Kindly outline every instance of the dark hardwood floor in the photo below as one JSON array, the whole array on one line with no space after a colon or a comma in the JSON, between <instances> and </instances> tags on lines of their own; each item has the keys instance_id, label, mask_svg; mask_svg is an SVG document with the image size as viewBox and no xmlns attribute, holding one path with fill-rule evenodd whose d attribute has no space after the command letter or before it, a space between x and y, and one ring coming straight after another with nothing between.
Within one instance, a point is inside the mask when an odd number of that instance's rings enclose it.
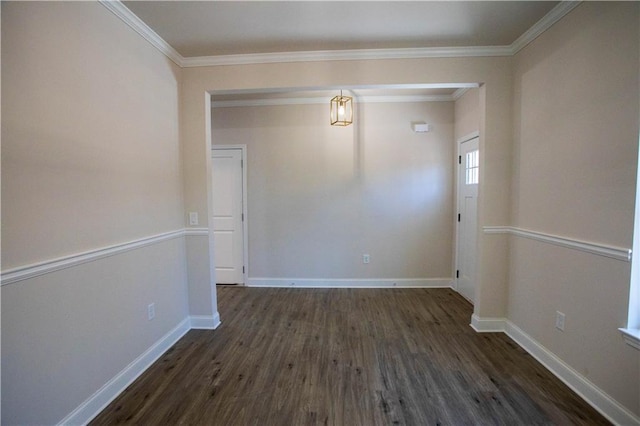
<instances>
[{"instance_id":1,"label":"dark hardwood floor","mask_svg":"<svg viewBox=\"0 0 640 426\"><path fill-rule=\"evenodd\" d=\"M125 423L150 425L196 424L201 425L468 425L609 424L606 420L504 334L477 334L469 325L473 307L455 292L447 289L274 289L218 287L218 301L222 324L216 331L193 330L188 333L99 415L91 424L98 425Z\"/></svg>"}]
</instances>

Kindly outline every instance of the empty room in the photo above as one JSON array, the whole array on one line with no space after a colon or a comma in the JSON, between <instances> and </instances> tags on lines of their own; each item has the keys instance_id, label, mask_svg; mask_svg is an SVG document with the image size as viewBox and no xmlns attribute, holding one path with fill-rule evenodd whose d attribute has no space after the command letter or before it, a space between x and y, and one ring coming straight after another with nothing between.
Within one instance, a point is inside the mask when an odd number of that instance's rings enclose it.
<instances>
[{"instance_id":1,"label":"empty room","mask_svg":"<svg viewBox=\"0 0 640 426\"><path fill-rule=\"evenodd\" d=\"M150 1L14 2L1 4L1 270L1 419L2 425L153 424L278 425L640 424L640 268L632 255L640 246L640 209L637 205L640 104L640 2L229 2Z\"/></svg>"}]
</instances>

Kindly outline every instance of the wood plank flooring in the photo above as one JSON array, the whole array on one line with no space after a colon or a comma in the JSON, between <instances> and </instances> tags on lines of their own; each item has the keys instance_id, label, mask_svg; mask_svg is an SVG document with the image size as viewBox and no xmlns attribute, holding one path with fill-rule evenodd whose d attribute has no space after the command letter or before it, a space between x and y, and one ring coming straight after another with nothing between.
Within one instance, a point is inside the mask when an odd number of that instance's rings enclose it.
<instances>
[{"instance_id":1,"label":"wood plank flooring","mask_svg":"<svg viewBox=\"0 0 640 426\"><path fill-rule=\"evenodd\" d=\"M207 425L525 425L609 424L606 420L504 334L478 334L468 326L473 308L454 291L446 289L277 289L218 287L218 300L222 324L216 331L193 330L188 333L99 415L91 425L127 424L162 425L186 424Z\"/></svg>"}]
</instances>

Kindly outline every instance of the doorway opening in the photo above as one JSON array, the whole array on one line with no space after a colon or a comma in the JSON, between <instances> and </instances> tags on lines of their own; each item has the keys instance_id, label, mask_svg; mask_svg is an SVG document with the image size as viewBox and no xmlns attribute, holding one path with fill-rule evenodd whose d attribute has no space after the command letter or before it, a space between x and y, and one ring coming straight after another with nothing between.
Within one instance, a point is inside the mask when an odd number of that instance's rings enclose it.
<instances>
[{"instance_id":1,"label":"doorway opening","mask_svg":"<svg viewBox=\"0 0 640 426\"><path fill-rule=\"evenodd\" d=\"M475 265L476 233L467 231L465 235L472 235L475 240L465 243L468 250L460 255L458 247L461 241L459 232L473 226L477 229L477 218L475 213L465 215L471 222L463 229L455 224L454 209L458 203L455 193L456 184L454 180L457 173L451 166L459 144L451 127L446 130L449 147L445 155L436 156L434 142L426 142L444 128L435 126L431 134L416 134L412 127L413 120L431 120L423 114L412 112L408 105L428 104L432 102L456 102L468 89L479 88L478 83L455 84L430 84L335 87L309 87L211 91L207 113L207 133L212 149L231 147L220 143L248 142L246 146L251 145L253 166L251 172L252 208L256 211L249 240L251 244L253 267L249 263L245 252L243 283L250 286L332 286L357 285L385 285L403 282L402 277L390 279L382 275L400 263L420 265L437 258L439 262L438 271L445 271L428 274L436 269L429 269L417 279L412 279L411 284L416 286L453 287L462 293L465 283L456 278L455 273L461 259L467 259L467 265ZM292 120L315 105L318 110L317 116L323 123L328 120L328 113L324 114L328 101L337 89L349 90L358 96L357 113L363 113L365 104L377 105L367 108L370 114L381 109L384 103L407 106L403 109L411 112L400 118L405 121L404 126L394 133L394 139L406 144L413 138L423 137L422 146L426 147L425 158L441 158L448 163L446 167L449 172L446 179L447 199L445 223L432 229L447 229L446 259L442 260L429 251L429 241L411 253L417 258L423 256L419 261L411 263L412 256L399 257L395 251L392 255L379 249L380 253L372 252L371 246L377 241L387 241L383 238L360 244L338 244L338 250L315 250L320 243L331 243L331 228L326 232L318 234L300 232L285 234L292 229L315 230L309 226L309 218L317 214L318 209L311 209L313 202L299 203L284 215L276 213L286 208L290 200L285 197L270 197L261 188L267 185L269 190L287 188L308 189L309 185L303 187L296 173L301 170L310 176L315 170L305 161L290 162L280 166L275 176L279 179L288 178L283 186L278 180L262 173L261 162L268 161L275 164L276 150L263 151L266 144L261 145L251 138L261 135L261 126L269 131L279 130L283 127L277 114ZM353 170L358 172L356 184L363 186L367 179L374 181L375 173L368 169L368 175L360 170L377 158L375 148L368 143L366 153L360 137L352 135L366 121L356 115L354 125L346 130L351 134L339 136L358 141L351 144L342 143L335 134L327 143L314 145L319 152L315 158L317 164L324 162L332 173L327 175L335 180L350 175L341 169L335 170L352 157ZM229 282L220 278L224 265L217 257L212 259L211 269L215 269L216 283ZM469 287L475 289L476 284L475 272L470 268L461 268L460 273L467 272ZM339 267L345 269L346 265L357 271L364 271L360 275L344 273L337 278L332 275ZM274 111L270 121L260 117L257 111L261 107ZM212 231L215 248L212 252L219 253L223 251L218 247L220 238L214 226ZM271 261L271 257L282 259L296 259L296 262L278 264ZM387 268L381 272L370 272L383 261L387 261ZM340 228L350 232L358 228L361 222L355 222L355 226L344 226ZM261 208L265 200L275 206L271 211ZM357 189L358 185L335 185L339 189ZM285 216L292 219L289 227L281 226ZM232 110L250 110L252 115L237 113L231 114ZM308 237L308 233L312 236L305 241L314 241L313 245L304 245L303 235ZM216 196L212 195L210 209L216 209ZM468 292L462 295L473 302L475 295ZM246 229L244 235L244 251L248 248ZM348 275L363 279L340 279ZM365 262L366 255L371 255L372 263ZM301 248L288 250L293 244L298 244ZM332 206L336 205L335 197L329 197ZM313 183L317 186L325 181L316 179ZM310 210L305 214L293 214L305 209ZM375 232L379 232L381 222L377 222ZM288 243L286 247L274 246L283 242ZM424 175L428 175L433 169L424 169ZM431 196L441 189L434 187ZM346 210L354 217L354 209ZM332 155L338 152L345 155L335 155L335 163ZM213 173L216 167L215 162L211 164ZM435 178L428 183L441 182ZM242 126L245 122L251 124L246 128ZM244 199L246 219L246 194ZM387 259L397 259L394 264ZM298 122L296 128L301 128L302 124ZM385 207L391 206L398 204L388 203ZM362 232L366 237L372 233ZM411 228L406 223L403 229ZM428 215L421 215L422 221ZM400 140L396 135L404 135ZM479 184L475 183L476 193ZM243 184L248 185L245 178ZM321 219L316 218L315 224ZM298 159L296 155L290 157Z\"/></svg>"},{"instance_id":2,"label":"doorway opening","mask_svg":"<svg viewBox=\"0 0 640 426\"><path fill-rule=\"evenodd\" d=\"M212 262L215 266L216 284L233 285L245 285L247 272L247 245L246 160L246 145L218 145L212 147L211 155L212 159L212 228L214 236L214 249Z\"/></svg>"},{"instance_id":3,"label":"doorway opening","mask_svg":"<svg viewBox=\"0 0 640 426\"><path fill-rule=\"evenodd\" d=\"M457 210L456 274L455 279L456 290L474 305L477 283L476 270L476 258L478 195L480 154L479 147L479 135L475 133L465 137L458 141Z\"/></svg>"}]
</instances>

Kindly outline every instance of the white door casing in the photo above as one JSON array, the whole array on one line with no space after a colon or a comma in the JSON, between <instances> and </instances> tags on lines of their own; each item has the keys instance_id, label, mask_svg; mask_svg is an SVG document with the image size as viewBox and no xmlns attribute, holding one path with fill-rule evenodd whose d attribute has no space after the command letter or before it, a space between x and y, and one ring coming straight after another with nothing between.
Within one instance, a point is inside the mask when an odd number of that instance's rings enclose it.
<instances>
[{"instance_id":1,"label":"white door casing","mask_svg":"<svg viewBox=\"0 0 640 426\"><path fill-rule=\"evenodd\" d=\"M243 149L223 149L213 148L212 153L212 194L213 210L214 258L217 284L244 284L244 231L243 223L244 219L243 174Z\"/></svg>"},{"instance_id":2,"label":"white door casing","mask_svg":"<svg viewBox=\"0 0 640 426\"><path fill-rule=\"evenodd\" d=\"M456 289L461 295L475 304L476 276L476 250L477 228L477 202L479 178L479 138L475 137L459 144L458 178L458 234L456 264Z\"/></svg>"}]
</instances>

